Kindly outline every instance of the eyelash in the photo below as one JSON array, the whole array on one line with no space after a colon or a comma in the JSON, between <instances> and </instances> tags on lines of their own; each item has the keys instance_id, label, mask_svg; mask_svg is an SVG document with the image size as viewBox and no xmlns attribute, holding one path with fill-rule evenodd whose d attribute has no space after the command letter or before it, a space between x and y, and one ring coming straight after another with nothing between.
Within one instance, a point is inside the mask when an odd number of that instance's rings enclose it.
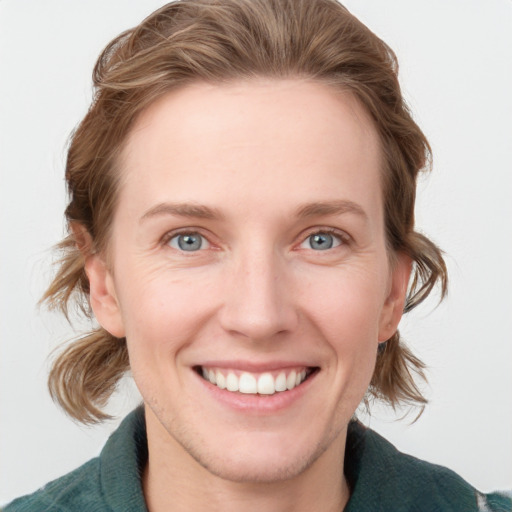
<instances>
[{"instance_id":1,"label":"eyelash","mask_svg":"<svg viewBox=\"0 0 512 512\"><path fill-rule=\"evenodd\" d=\"M200 252L206 249L212 248L212 242L203 234L198 230L192 228L190 229L184 229L181 231L176 231L170 232L163 236L161 241L162 245L170 247L175 250L184 253L191 252L189 253ZM340 242L336 245L323 250L325 251L349 244L351 240L349 235L336 229L327 227L325 228L316 228L308 232L303 236L301 241L298 245L299 248L311 238L316 235L330 235ZM198 236L207 244L207 247L201 247L197 250L193 251L187 251L170 245L171 240L183 235ZM321 249L314 252L323 252ZM310 247L308 250L315 250Z\"/></svg>"},{"instance_id":2,"label":"eyelash","mask_svg":"<svg viewBox=\"0 0 512 512\"><path fill-rule=\"evenodd\" d=\"M333 237L340 242L336 245L323 250L327 251L330 249L335 249L340 246L346 245L350 243L350 237L345 233L340 231L333 228L316 228L306 234L299 246L300 247L305 243L312 237L316 235L329 235ZM312 247L308 249L313 250ZM322 252L320 251L314 251L317 252Z\"/></svg>"},{"instance_id":3,"label":"eyelash","mask_svg":"<svg viewBox=\"0 0 512 512\"><path fill-rule=\"evenodd\" d=\"M191 252L189 253L199 252L204 249L211 248L212 244L207 237L198 230L192 228L180 231L175 231L168 233L163 237L161 241L162 245L168 246L177 251L184 253ZM180 236L196 236L201 238L202 242L201 246L198 250L194 251L187 251L183 249L176 247L172 247L171 241L176 238L176 239ZM207 247L202 247L206 243Z\"/></svg>"}]
</instances>

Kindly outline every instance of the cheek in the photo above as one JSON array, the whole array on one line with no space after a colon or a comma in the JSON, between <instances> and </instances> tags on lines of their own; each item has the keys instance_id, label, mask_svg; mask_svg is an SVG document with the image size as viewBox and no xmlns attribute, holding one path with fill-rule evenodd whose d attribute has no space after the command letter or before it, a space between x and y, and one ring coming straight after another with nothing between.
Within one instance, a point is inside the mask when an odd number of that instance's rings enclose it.
<instances>
[{"instance_id":1,"label":"cheek","mask_svg":"<svg viewBox=\"0 0 512 512\"><path fill-rule=\"evenodd\" d=\"M336 343L351 344L368 342L373 346L377 341L380 315L385 299L386 280L382 276L382 272L370 271L366 268L350 267L328 272L318 272L305 286L302 300L303 308L308 311L308 315L327 336L331 340Z\"/></svg>"},{"instance_id":2,"label":"cheek","mask_svg":"<svg viewBox=\"0 0 512 512\"><path fill-rule=\"evenodd\" d=\"M326 344L330 353L328 360L328 371L333 377L333 398L337 403L342 415L351 414L363 398L373 374L377 353L380 315L384 301L386 286L385 274L378 272L359 271L357 268L343 270L322 280L319 275L314 281L314 286L309 287L310 292L307 304L310 319ZM312 293L313 288L316 292Z\"/></svg>"},{"instance_id":3,"label":"cheek","mask_svg":"<svg viewBox=\"0 0 512 512\"><path fill-rule=\"evenodd\" d=\"M191 344L196 337L200 324L199 317L205 308L204 300L200 303L205 294L198 293L197 287L185 282L173 279L166 279L161 274L157 280L150 276L141 279L133 278L123 291L121 304L132 376L145 402L155 409L162 410L168 406L161 396L173 396L173 390L180 388L182 375L179 371L182 350Z\"/></svg>"},{"instance_id":4,"label":"cheek","mask_svg":"<svg viewBox=\"0 0 512 512\"><path fill-rule=\"evenodd\" d=\"M119 281L127 284L121 288L120 299L121 313L123 318L130 357L135 356L145 359L151 358L157 361L167 355L177 352L191 341L206 318L211 314L213 281L205 276L181 276L160 270L156 271L132 272L129 280Z\"/></svg>"}]
</instances>

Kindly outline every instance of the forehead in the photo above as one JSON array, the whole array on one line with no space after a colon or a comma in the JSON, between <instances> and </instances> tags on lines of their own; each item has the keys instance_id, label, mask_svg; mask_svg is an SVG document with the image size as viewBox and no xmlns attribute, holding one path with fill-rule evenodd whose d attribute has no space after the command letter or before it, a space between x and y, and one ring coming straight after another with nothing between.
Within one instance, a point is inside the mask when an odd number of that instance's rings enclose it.
<instances>
[{"instance_id":1,"label":"forehead","mask_svg":"<svg viewBox=\"0 0 512 512\"><path fill-rule=\"evenodd\" d=\"M168 93L153 104L140 116L130 134L122 153L121 166L125 191L121 193L121 201L127 194L143 208L159 201L219 201L238 198L240 203L278 201L285 207L286 201L297 203L318 199L337 200L341 194L348 193L380 206L380 153L378 137L368 114L352 95L320 83L303 80L259 80L217 85L198 83Z\"/></svg>"}]
</instances>

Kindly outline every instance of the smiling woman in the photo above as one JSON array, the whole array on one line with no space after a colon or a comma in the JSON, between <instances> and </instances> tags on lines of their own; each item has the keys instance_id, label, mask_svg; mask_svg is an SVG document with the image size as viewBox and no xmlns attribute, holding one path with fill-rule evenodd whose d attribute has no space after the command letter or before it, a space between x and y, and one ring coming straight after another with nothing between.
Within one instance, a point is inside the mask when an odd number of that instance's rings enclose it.
<instances>
[{"instance_id":1,"label":"smiling woman","mask_svg":"<svg viewBox=\"0 0 512 512\"><path fill-rule=\"evenodd\" d=\"M167 510L325 510L506 510L512 503L502 495L480 493L452 471L405 455L354 418L359 404L376 399L393 406L427 404L414 377L423 378L424 365L403 343L397 330L402 314L418 306L439 283L442 297L447 287L446 267L439 248L413 226L417 175L430 163L430 146L406 107L398 84L396 58L389 48L335 0L185 0L168 4L110 43L95 65L95 99L72 137L65 172L71 200L65 211L70 233L60 245L64 257L44 300L66 312L75 303L95 317L100 326L69 345L54 362L49 379L51 395L71 417L88 424L106 419L105 405L122 375L130 371L144 401L111 437L100 456L30 496L14 501L6 511L107 509L157 512Z\"/></svg>"},{"instance_id":2,"label":"smiling woman","mask_svg":"<svg viewBox=\"0 0 512 512\"><path fill-rule=\"evenodd\" d=\"M92 307L101 325L110 333L126 340L132 374L145 400L149 454L149 474L160 473L165 461L182 447L200 464L191 466L190 481L204 478L201 467L228 481L257 481L272 482L299 476L312 465L327 454L338 459L344 447L344 432L373 375L378 344L392 337L402 312L410 268L410 258L389 255L385 241L378 137L368 117L352 96L310 80L265 78L221 84L197 83L172 91L149 107L136 122L121 155L123 180L111 228L108 263L98 253L85 260ZM329 248L316 246L329 237L333 238ZM158 206L172 200L183 206ZM301 112L301 104L309 104L308 112ZM274 391L278 379L281 391Z\"/></svg>"}]
</instances>

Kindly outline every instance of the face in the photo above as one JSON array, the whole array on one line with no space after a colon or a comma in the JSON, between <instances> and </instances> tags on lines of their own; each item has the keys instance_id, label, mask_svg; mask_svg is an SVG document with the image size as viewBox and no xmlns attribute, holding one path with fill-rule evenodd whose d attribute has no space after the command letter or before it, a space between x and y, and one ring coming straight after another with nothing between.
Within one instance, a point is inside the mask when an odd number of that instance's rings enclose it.
<instances>
[{"instance_id":1,"label":"face","mask_svg":"<svg viewBox=\"0 0 512 512\"><path fill-rule=\"evenodd\" d=\"M151 106L138 120L128 140L121 159L122 183L113 225L108 268L100 256L90 257L87 263L93 307L100 323L115 336L126 336L133 376L146 404L148 438L174 457L229 480L270 481L296 476L335 454L338 465L344 445L347 424L365 393L373 373L378 343L394 334L401 314L410 265L400 256L392 266L386 249L380 170L381 158L377 134L363 108L350 96L318 83L297 80L259 81L217 85L197 84L172 92Z\"/></svg>"}]
</instances>

